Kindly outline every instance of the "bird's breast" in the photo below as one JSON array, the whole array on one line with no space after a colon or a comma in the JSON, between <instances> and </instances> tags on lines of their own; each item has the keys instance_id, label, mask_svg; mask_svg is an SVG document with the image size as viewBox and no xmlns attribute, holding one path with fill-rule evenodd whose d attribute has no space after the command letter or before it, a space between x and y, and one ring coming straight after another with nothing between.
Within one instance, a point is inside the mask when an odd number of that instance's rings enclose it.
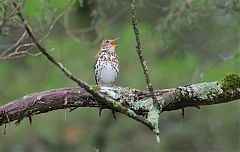
<instances>
[{"instance_id":1,"label":"bird's breast","mask_svg":"<svg viewBox=\"0 0 240 152\"><path fill-rule=\"evenodd\" d=\"M112 85L119 71L119 64L115 62L113 62L110 60L103 60L99 59L96 64L95 67L95 72L97 79L98 83L102 85L110 85L110 84Z\"/></svg>"},{"instance_id":2,"label":"bird's breast","mask_svg":"<svg viewBox=\"0 0 240 152\"><path fill-rule=\"evenodd\" d=\"M117 55L114 53L116 52L101 52L98 56L95 65L95 78L98 85L107 86L112 86L114 82L115 78L116 78L119 71L119 61Z\"/></svg>"}]
</instances>

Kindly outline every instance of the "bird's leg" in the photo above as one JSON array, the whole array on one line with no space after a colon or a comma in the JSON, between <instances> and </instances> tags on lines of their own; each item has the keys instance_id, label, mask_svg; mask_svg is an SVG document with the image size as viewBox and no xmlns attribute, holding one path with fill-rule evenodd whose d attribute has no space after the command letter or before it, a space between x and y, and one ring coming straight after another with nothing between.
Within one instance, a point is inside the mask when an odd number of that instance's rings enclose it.
<instances>
[{"instance_id":1,"label":"bird's leg","mask_svg":"<svg viewBox=\"0 0 240 152\"><path fill-rule=\"evenodd\" d=\"M101 107L99 109L99 118L101 116L102 110L105 108Z\"/></svg>"},{"instance_id":2,"label":"bird's leg","mask_svg":"<svg viewBox=\"0 0 240 152\"><path fill-rule=\"evenodd\" d=\"M116 120L116 111L114 110L112 110L112 114L114 119Z\"/></svg>"},{"instance_id":3,"label":"bird's leg","mask_svg":"<svg viewBox=\"0 0 240 152\"><path fill-rule=\"evenodd\" d=\"M112 110L112 114L114 119L116 120L116 111L114 110ZM101 107L99 109L99 118L101 116L102 110L105 108Z\"/></svg>"},{"instance_id":4,"label":"bird's leg","mask_svg":"<svg viewBox=\"0 0 240 152\"><path fill-rule=\"evenodd\" d=\"M112 88L114 87L109 87L101 86L99 91L102 93L103 93L116 100L120 98L118 94L115 92L114 92ZM116 120L116 111L114 110L112 110L112 114L115 120ZM100 107L99 116L101 116L101 113L104 108Z\"/></svg>"},{"instance_id":5,"label":"bird's leg","mask_svg":"<svg viewBox=\"0 0 240 152\"><path fill-rule=\"evenodd\" d=\"M184 108L182 108L182 113L181 113L183 120L184 123L185 113Z\"/></svg>"}]
</instances>

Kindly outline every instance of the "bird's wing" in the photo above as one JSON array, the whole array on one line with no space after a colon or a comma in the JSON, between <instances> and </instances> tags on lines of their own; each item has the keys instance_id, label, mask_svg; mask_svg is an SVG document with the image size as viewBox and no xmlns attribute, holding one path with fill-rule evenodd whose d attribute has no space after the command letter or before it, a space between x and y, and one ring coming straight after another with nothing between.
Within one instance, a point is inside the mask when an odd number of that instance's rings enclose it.
<instances>
[{"instance_id":1,"label":"bird's wing","mask_svg":"<svg viewBox=\"0 0 240 152\"><path fill-rule=\"evenodd\" d=\"M95 71L96 67L96 66L100 52L100 50L98 54L97 52L97 56L96 54L95 59L93 67L94 71L95 79L96 84L98 84L97 80L96 69Z\"/></svg>"}]
</instances>

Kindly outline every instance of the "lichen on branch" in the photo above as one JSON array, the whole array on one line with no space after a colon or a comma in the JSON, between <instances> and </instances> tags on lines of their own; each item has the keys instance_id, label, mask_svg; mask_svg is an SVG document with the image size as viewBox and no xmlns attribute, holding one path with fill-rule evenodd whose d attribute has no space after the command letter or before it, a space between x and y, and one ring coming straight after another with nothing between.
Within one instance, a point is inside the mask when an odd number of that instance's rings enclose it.
<instances>
[{"instance_id":1,"label":"lichen on branch","mask_svg":"<svg viewBox=\"0 0 240 152\"><path fill-rule=\"evenodd\" d=\"M235 90L235 89L240 88L240 74L236 73L229 73L227 74L226 74L224 78L221 80L222 88L224 91Z\"/></svg>"},{"instance_id":2,"label":"lichen on branch","mask_svg":"<svg viewBox=\"0 0 240 152\"><path fill-rule=\"evenodd\" d=\"M27 117L60 109L69 109L71 110L80 107L90 107L95 108L97 107L110 108L105 106L100 102L99 102L90 94L86 90L82 88L61 88L59 89L48 90L31 94L15 100L7 104L0 107L0 126L4 124L12 122L17 120L18 123L26 117ZM236 88L233 90L226 93L221 89L221 83L219 80L214 82L208 82L196 84L174 88L158 90L155 90L156 98L157 96L159 102L162 102L163 107L162 111L170 111L188 107L199 107L204 105L208 105L219 104L229 102L240 99L240 87ZM117 94L116 99L119 103L115 105L116 108L120 108L118 106L124 107L127 111L133 117L141 117L148 114L148 125L154 122L156 109L152 109L152 104L151 94L147 91L143 91L132 88L124 87L116 87L110 89ZM108 96L107 94L104 95Z\"/></svg>"}]
</instances>

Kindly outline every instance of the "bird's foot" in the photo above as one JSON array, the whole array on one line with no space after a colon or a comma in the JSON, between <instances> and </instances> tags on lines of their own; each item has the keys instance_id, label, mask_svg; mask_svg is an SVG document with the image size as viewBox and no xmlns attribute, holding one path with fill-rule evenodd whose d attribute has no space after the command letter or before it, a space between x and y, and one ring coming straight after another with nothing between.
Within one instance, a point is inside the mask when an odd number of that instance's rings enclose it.
<instances>
[{"instance_id":1,"label":"bird's foot","mask_svg":"<svg viewBox=\"0 0 240 152\"><path fill-rule=\"evenodd\" d=\"M105 108L100 107L99 110L99 118L101 116L102 110Z\"/></svg>"},{"instance_id":2,"label":"bird's foot","mask_svg":"<svg viewBox=\"0 0 240 152\"><path fill-rule=\"evenodd\" d=\"M110 97L114 99L115 100L120 99L121 95L120 95L116 92L114 91L114 87L111 87L101 86L99 92L105 94ZM114 110L112 110L112 114L114 119L116 120L116 111ZM104 108L101 108L100 106L99 112L99 116L101 116L101 113Z\"/></svg>"},{"instance_id":3,"label":"bird's foot","mask_svg":"<svg viewBox=\"0 0 240 152\"><path fill-rule=\"evenodd\" d=\"M114 110L112 110L112 114L114 119L116 120L116 111ZM102 110L105 108L100 107L99 110L99 118L101 116Z\"/></svg>"},{"instance_id":4,"label":"bird's foot","mask_svg":"<svg viewBox=\"0 0 240 152\"><path fill-rule=\"evenodd\" d=\"M116 120L116 111L114 110L112 110L112 114L114 119Z\"/></svg>"}]
</instances>

